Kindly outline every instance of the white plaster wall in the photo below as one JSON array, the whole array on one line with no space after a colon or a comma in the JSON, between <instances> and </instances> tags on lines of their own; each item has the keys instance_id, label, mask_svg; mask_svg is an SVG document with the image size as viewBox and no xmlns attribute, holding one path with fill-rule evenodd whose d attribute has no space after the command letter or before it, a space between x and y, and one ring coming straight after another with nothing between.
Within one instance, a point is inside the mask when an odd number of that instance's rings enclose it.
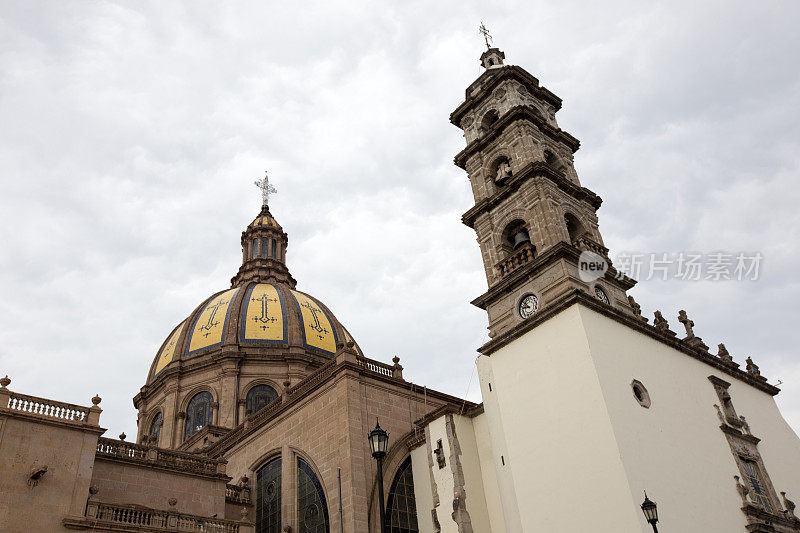
<instances>
[{"instance_id":1,"label":"white plaster wall","mask_svg":"<svg viewBox=\"0 0 800 533\"><path fill-rule=\"evenodd\" d=\"M486 507L491 533L506 533L505 523L492 453L492 447L485 413L472 418L472 420L482 477L483 490L486 503Z\"/></svg>"},{"instance_id":2,"label":"white plaster wall","mask_svg":"<svg viewBox=\"0 0 800 533\"><path fill-rule=\"evenodd\" d=\"M417 513L418 528L420 533L434 533L431 511L433 507L433 501L427 455L427 447L423 445L412 450L410 454L412 465L412 472L414 483L414 490Z\"/></svg>"},{"instance_id":3,"label":"white plaster wall","mask_svg":"<svg viewBox=\"0 0 800 533\"><path fill-rule=\"evenodd\" d=\"M753 434L762 440L758 447L776 490L800 497L800 440L782 418L773 397L733 377L580 305L580 319L585 330L608 412L634 499L632 504L641 503L643 489L659 506L659 528L665 531L697 532L720 531L744 531L746 523L732 476L739 472L713 406L720 403L708 376L713 375L731 383L729 390L736 413L745 416ZM633 378L641 381L649 392L652 403L649 409L642 408L634 398L630 385Z\"/></svg>"},{"instance_id":4,"label":"white plaster wall","mask_svg":"<svg viewBox=\"0 0 800 533\"><path fill-rule=\"evenodd\" d=\"M488 441L482 449L484 456L482 460L491 462L498 490L497 497L500 503L503 522L506 530L510 532L518 532L523 530L517 500L513 471L505 462L504 458L508 456L503 417L495 390L497 385L495 381L490 358L481 355L476 362L484 407L484 414L483 418L488 436ZM490 472L488 465L483 472ZM489 385L494 382L494 387Z\"/></svg>"},{"instance_id":5,"label":"white plaster wall","mask_svg":"<svg viewBox=\"0 0 800 533\"><path fill-rule=\"evenodd\" d=\"M502 492L507 469L513 470L513 489L516 493L521 528L508 524L508 531L562 533L594 531L607 532L641 532L640 509L635 505L621 460L577 306L573 306L480 361L482 391L486 392L488 375L492 376L492 393L484 396L490 434L498 430L491 417L498 416L503 428L503 438L492 435L493 456L499 456L505 441L505 469L498 470L498 481Z\"/></svg>"}]
</instances>

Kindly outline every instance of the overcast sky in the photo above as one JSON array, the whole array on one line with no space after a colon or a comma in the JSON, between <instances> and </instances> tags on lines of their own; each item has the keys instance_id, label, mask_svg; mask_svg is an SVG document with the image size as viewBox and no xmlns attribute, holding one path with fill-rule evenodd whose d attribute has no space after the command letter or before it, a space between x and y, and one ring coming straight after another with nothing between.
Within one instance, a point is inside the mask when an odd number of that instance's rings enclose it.
<instances>
[{"instance_id":1,"label":"overcast sky","mask_svg":"<svg viewBox=\"0 0 800 533\"><path fill-rule=\"evenodd\" d=\"M758 281L642 281L632 292L649 316L659 308L678 332L677 311L685 308L708 345L724 342L737 362L751 354L772 383L783 380L778 402L796 431L800 426L799 298L800 175L800 8L796 2L525 2L488 3L483 1L389 2L43 2L0 2L0 311L0 375L9 374L15 391L86 405L99 392L109 436L136 434L132 402L162 341L203 299L227 286L241 263L240 234L261 207L254 181L267 169L279 192L270 203L272 211L289 235L288 264L300 287L328 305L371 357L386 361L399 354L408 380L479 402L474 366L476 348L486 341L486 314L468 303L487 289L474 233L459 218L473 203L466 174L451 163L465 140L447 118L481 70L478 59L484 47L476 28L483 19L510 63L524 67L564 100L558 123L583 143L574 160L582 183L603 197L599 226L612 255L621 252L761 252L764 257Z\"/></svg>"}]
</instances>

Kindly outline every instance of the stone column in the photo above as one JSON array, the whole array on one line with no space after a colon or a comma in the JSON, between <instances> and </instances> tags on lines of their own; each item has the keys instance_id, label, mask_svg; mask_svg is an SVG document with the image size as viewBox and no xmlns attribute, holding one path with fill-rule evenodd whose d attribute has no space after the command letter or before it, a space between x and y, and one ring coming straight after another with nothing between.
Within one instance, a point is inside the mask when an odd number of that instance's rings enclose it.
<instances>
[{"instance_id":1,"label":"stone column","mask_svg":"<svg viewBox=\"0 0 800 533\"><path fill-rule=\"evenodd\" d=\"M219 401L219 414L215 416L215 424L226 427L231 428L235 426L237 407L237 385L239 373L239 368L238 353L234 353L235 357L226 357L221 362L221 373L218 403Z\"/></svg>"}]
</instances>

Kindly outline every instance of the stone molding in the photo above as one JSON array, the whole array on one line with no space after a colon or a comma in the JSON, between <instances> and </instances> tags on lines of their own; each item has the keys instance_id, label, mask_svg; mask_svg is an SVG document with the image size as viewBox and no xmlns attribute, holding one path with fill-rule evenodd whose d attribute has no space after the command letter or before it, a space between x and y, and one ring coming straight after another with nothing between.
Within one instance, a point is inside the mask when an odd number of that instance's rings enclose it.
<instances>
[{"instance_id":1,"label":"stone molding","mask_svg":"<svg viewBox=\"0 0 800 533\"><path fill-rule=\"evenodd\" d=\"M501 116L491 127L488 131L473 141L453 158L457 166L465 170L469 158L485 148L510 125L519 120L531 122L544 134L552 140L569 148L573 153L579 149L580 141L565 131L551 125L538 113L528 105L522 104L513 107Z\"/></svg>"},{"instance_id":2,"label":"stone molding","mask_svg":"<svg viewBox=\"0 0 800 533\"><path fill-rule=\"evenodd\" d=\"M745 371L738 369L738 365L733 365L722 360L709 353L665 333L637 317L602 303L594 297L579 289L575 289L569 293L551 302L545 308L478 348L481 354L489 356L494 352L575 304L580 304L634 330L707 364L716 369L773 396L780 392L779 388L753 376Z\"/></svg>"},{"instance_id":3,"label":"stone molding","mask_svg":"<svg viewBox=\"0 0 800 533\"><path fill-rule=\"evenodd\" d=\"M542 161L535 161L527 164L514 174L504 187L492 195L482 199L462 215L462 223L473 229L476 221L481 214L489 212L519 190L523 183L533 178L540 177L545 178L570 197L578 201L587 203L596 211L602 203L602 198L587 188L577 185L556 171L549 165Z\"/></svg>"}]
</instances>

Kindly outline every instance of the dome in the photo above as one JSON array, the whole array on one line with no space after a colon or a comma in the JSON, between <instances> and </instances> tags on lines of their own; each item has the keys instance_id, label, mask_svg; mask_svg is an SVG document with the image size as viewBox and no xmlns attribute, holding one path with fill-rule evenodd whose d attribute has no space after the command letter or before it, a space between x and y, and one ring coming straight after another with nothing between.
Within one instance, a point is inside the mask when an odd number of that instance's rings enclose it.
<instances>
[{"instance_id":1,"label":"dome","mask_svg":"<svg viewBox=\"0 0 800 533\"><path fill-rule=\"evenodd\" d=\"M335 355L338 344L354 341L330 310L317 299L296 289L296 282L289 272L285 262L288 237L264 203L260 212L241 235L242 263L238 272L231 280L231 288L215 293L205 300L183 321L173 329L158 351L147 377L148 385L171 367L179 367L181 373L202 367L209 358L233 356L253 360L305 360L314 368ZM356 352L361 355L360 349L355 345Z\"/></svg>"},{"instance_id":2,"label":"dome","mask_svg":"<svg viewBox=\"0 0 800 533\"><path fill-rule=\"evenodd\" d=\"M337 343L353 341L352 337L327 307L317 299L286 284L250 282L243 285L218 292L209 297L172 331L159 350L148 374L148 384L177 361L217 352L234 350L246 355L276 355L300 349L308 355L329 358L335 356ZM355 349L360 356L361 352L356 344Z\"/></svg>"}]
</instances>

